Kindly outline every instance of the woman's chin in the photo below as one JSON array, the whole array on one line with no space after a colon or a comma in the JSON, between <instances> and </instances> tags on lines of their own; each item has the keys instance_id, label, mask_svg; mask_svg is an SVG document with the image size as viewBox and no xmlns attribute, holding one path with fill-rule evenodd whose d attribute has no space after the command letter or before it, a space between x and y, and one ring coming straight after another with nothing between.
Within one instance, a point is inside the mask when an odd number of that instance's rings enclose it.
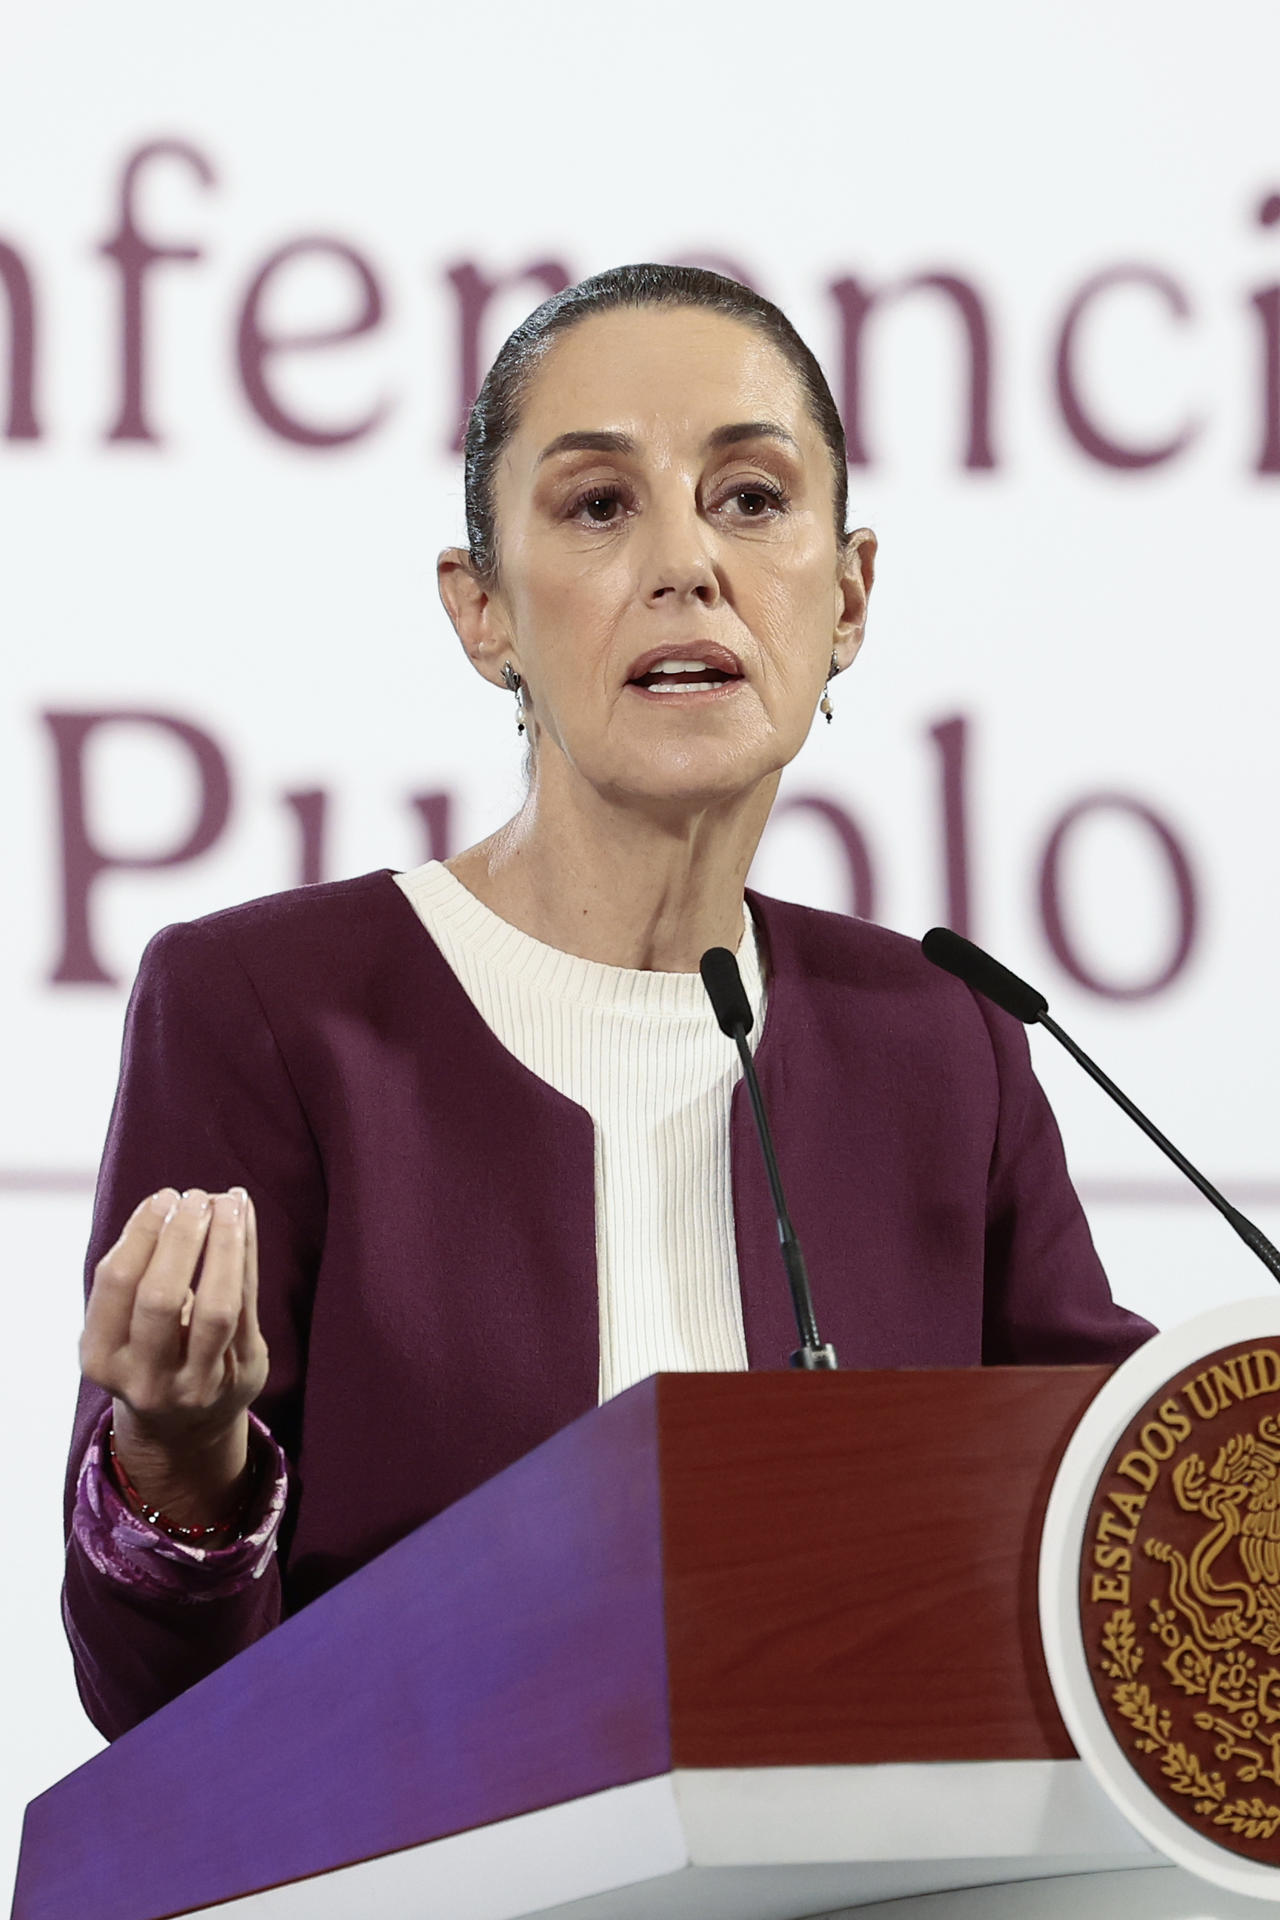
<instances>
[{"instance_id":1,"label":"woman's chin","mask_svg":"<svg viewBox=\"0 0 1280 1920\"><path fill-rule=\"evenodd\" d=\"M608 771L601 788L640 804L695 809L748 797L766 780L775 779L784 763L774 747L768 752L758 743L671 739L629 751Z\"/></svg>"}]
</instances>

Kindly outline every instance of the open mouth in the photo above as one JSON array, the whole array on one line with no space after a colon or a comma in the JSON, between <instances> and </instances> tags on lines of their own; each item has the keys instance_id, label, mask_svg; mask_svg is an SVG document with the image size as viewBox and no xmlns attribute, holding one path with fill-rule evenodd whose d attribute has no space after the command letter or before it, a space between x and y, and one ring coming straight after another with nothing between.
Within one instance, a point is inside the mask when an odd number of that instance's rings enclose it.
<instances>
[{"instance_id":1,"label":"open mouth","mask_svg":"<svg viewBox=\"0 0 1280 1920\"><path fill-rule=\"evenodd\" d=\"M665 694L710 690L714 688L736 683L742 677L730 674L702 663L678 662L655 669L634 679L629 683L650 692Z\"/></svg>"},{"instance_id":2,"label":"open mouth","mask_svg":"<svg viewBox=\"0 0 1280 1920\"><path fill-rule=\"evenodd\" d=\"M644 694L669 699L685 696L723 694L745 683L735 656L718 646L698 653L690 646L665 656L659 653L651 654L639 661L628 682L629 687Z\"/></svg>"}]
</instances>

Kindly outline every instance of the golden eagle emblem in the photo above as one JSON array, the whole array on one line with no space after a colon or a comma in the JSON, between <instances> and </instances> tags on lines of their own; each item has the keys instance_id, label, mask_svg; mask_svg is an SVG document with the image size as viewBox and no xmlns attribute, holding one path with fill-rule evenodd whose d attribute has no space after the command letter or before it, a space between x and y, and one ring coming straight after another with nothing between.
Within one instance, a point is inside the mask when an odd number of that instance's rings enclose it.
<instances>
[{"instance_id":1,"label":"golden eagle emblem","mask_svg":"<svg viewBox=\"0 0 1280 1920\"><path fill-rule=\"evenodd\" d=\"M1228 1849L1280 1866L1280 1412L1262 1410L1280 1404L1280 1357L1265 1374L1238 1354L1214 1356L1222 1364L1170 1383L1128 1429L1095 1493L1088 1524L1093 1544L1082 1570L1082 1615L1099 1700L1140 1775L1170 1805Z\"/></svg>"},{"instance_id":2,"label":"golden eagle emblem","mask_svg":"<svg viewBox=\"0 0 1280 1920\"><path fill-rule=\"evenodd\" d=\"M1199 1453L1180 1460L1171 1474L1173 1491L1181 1510L1202 1516L1210 1523L1188 1555L1157 1539L1144 1540L1145 1553L1170 1565L1169 1602L1186 1622L1198 1645L1210 1653L1231 1649L1245 1641L1271 1654L1280 1653L1280 1420L1266 1414L1255 1433L1234 1434L1221 1447L1207 1473Z\"/></svg>"}]
</instances>

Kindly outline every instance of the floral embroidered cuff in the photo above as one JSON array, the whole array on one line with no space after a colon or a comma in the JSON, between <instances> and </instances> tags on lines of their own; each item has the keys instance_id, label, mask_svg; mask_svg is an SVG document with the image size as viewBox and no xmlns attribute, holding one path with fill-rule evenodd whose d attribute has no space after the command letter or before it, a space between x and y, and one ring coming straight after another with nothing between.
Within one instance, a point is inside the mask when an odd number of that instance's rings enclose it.
<instances>
[{"instance_id":1,"label":"floral embroidered cuff","mask_svg":"<svg viewBox=\"0 0 1280 1920\"><path fill-rule=\"evenodd\" d=\"M177 1540L134 1513L119 1490L108 1465L107 1435L112 1414L108 1407L94 1431L79 1472L71 1533L96 1571L146 1597L200 1602L228 1598L247 1588L265 1572L275 1552L288 1485L285 1456L265 1425L250 1413L250 1447L260 1460L258 1484L241 1538L213 1549Z\"/></svg>"}]
</instances>

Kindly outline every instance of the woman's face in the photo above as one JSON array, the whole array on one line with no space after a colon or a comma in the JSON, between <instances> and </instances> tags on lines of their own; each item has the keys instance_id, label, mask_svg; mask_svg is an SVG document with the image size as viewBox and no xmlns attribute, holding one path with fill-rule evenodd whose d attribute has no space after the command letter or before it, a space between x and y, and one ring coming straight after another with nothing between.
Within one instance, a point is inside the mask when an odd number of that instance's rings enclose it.
<instances>
[{"instance_id":1,"label":"woman's face","mask_svg":"<svg viewBox=\"0 0 1280 1920\"><path fill-rule=\"evenodd\" d=\"M496 479L499 578L484 588L457 554L442 557L442 591L474 665L497 683L508 661L523 677L527 721L536 743L539 786L554 772L580 776L600 793L641 802L713 804L757 785L790 762L807 736L834 651L845 668L860 645L875 542L865 530L842 553L834 530L832 461L791 366L770 342L745 323L696 309L618 309L583 320L558 340L534 373Z\"/></svg>"}]
</instances>

